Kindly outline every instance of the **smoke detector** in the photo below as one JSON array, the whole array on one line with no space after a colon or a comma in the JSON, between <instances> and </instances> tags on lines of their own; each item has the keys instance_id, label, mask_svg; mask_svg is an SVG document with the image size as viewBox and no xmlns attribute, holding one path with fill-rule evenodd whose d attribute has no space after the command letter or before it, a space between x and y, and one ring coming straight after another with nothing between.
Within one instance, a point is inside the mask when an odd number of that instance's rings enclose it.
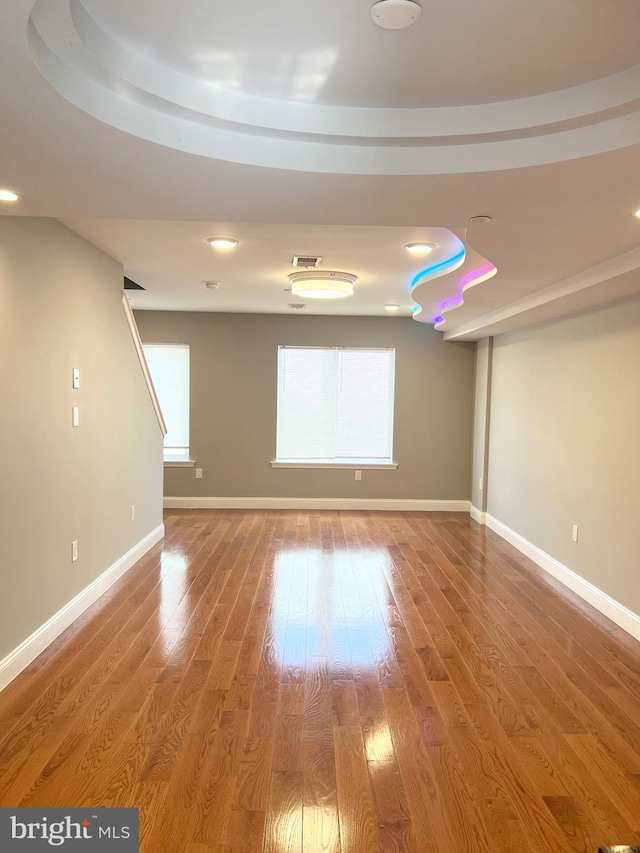
<instances>
[{"instance_id":1,"label":"smoke detector","mask_svg":"<svg viewBox=\"0 0 640 853\"><path fill-rule=\"evenodd\" d=\"M419 4L413 0L380 0L370 9L370 17L373 23L382 28L392 30L405 28L415 23L419 18L421 14L421 8Z\"/></svg>"},{"instance_id":2,"label":"smoke detector","mask_svg":"<svg viewBox=\"0 0 640 853\"><path fill-rule=\"evenodd\" d=\"M209 289L213 290L217 290L220 286L219 282L213 281L204 281L204 285Z\"/></svg>"}]
</instances>

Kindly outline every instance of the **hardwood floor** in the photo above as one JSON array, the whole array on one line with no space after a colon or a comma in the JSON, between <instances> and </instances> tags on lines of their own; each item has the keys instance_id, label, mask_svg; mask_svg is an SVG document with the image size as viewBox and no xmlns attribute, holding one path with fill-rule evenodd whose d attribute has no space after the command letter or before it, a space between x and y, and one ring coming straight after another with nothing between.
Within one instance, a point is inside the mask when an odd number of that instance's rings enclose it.
<instances>
[{"instance_id":1,"label":"hardwood floor","mask_svg":"<svg viewBox=\"0 0 640 853\"><path fill-rule=\"evenodd\" d=\"M596 851L599 845L640 844L640 644L538 569L497 536L460 514L350 512L168 511L165 539L0 694L0 806L138 806L141 820L141 849L147 853L384 853Z\"/></svg>"}]
</instances>

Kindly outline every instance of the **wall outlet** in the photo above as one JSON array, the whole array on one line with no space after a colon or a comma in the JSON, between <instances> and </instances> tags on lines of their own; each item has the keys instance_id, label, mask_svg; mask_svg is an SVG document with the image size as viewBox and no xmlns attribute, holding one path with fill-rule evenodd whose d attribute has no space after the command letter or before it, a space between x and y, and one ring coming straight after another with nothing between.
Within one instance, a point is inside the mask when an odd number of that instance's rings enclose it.
<instances>
[{"instance_id":1,"label":"wall outlet","mask_svg":"<svg viewBox=\"0 0 640 853\"><path fill-rule=\"evenodd\" d=\"M78 560L78 542L79 541L75 540L72 543L71 556L72 562L74 562Z\"/></svg>"},{"instance_id":2,"label":"wall outlet","mask_svg":"<svg viewBox=\"0 0 640 853\"><path fill-rule=\"evenodd\" d=\"M79 389L80 387L80 373L78 368L73 368L73 383L72 385L73 389Z\"/></svg>"},{"instance_id":3,"label":"wall outlet","mask_svg":"<svg viewBox=\"0 0 640 853\"><path fill-rule=\"evenodd\" d=\"M577 543L579 539L579 525L575 524L573 524L572 531L572 542Z\"/></svg>"},{"instance_id":4,"label":"wall outlet","mask_svg":"<svg viewBox=\"0 0 640 853\"><path fill-rule=\"evenodd\" d=\"M130 520L132 523L135 519L135 505L131 505L130 508Z\"/></svg>"},{"instance_id":5,"label":"wall outlet","mask_svg":"<svg viewBox=\"0 0 640 853\"><path fill-rule=\"evenodd\" d=\"M360 470L356 470L355 473L355 480L358 481L362 480L362 471Z\"/></svg>"},{"instance_id":6,"label":"wall outlet","mask_svg":"<svg viewBox=\"0 0 640 853\"><path fill-rule=\"evenodd\" d=\"M203 469L201 468L196 468L195 471L195 475L196 479L202 479L203 477Z\"/></svg>"},{"instance_id":7,"label":"wall outlet","mask_svg":"<svg viewBox=\"0 0 640 853\"><path fill-rule=\"evenodd\" d=\"M78 406L74 406L72 412L72 423L73 427L78 427L79 425L79 408Z\"/></svg>"}]
</instances>

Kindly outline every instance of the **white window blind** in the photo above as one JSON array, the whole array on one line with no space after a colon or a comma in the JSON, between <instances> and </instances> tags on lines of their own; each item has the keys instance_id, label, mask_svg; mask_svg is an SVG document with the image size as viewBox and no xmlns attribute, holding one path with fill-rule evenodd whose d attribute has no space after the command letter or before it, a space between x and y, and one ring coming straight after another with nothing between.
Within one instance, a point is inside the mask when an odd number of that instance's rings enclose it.
<instances>
[{"instance_id":1,"label":"white window blind","mask_svg":"<svg viewBox=\"0 0 640 853\"><path fill-rule=\"evenodd\" d=\"M277 461L342 462L391 463L393 447L393 427L395 351L391 349L351 349L296 347L278 347Z\"/></svg>"},{"instance_id":2,"label":"white window blind","mask_svg":"<svg viewBox=\"0 0 640 853\"><path fill-rule=\"evenodd\" d=\"M167 433L164 439L164 461L187 461L189 457L189 405L190 349L188 345L158 344L144 344L143 349L167 429Z\"/></svg>"}]
</instances>

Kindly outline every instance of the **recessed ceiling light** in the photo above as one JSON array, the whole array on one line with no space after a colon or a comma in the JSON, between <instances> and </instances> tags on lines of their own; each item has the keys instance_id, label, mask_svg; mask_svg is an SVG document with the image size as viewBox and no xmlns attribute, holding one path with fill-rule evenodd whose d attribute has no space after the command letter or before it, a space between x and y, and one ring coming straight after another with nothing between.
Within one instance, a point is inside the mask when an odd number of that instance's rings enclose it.
<instances>
[{"instance_id":1,"label":"recessed ceiling light","mask_svg":"<svg viewBox=\"0 0 640 853\"><path fill-rule=\"evenodd\" d=\"M637 218L640 219L640 209L639 209L635 211L633 215Z\"/></svg>"},{"instance_id":2,"label":"recessed ceiling light","mask_svg":"<svg viewBox=\"0 0 640 853\"><path fill-rule=\"evenodd\" d=\"M7 189L0 189L0 201L5 202L15 202L21 200L22 196L15 192L11 190Z\"/></svg>"},{"instance_id":3,"label":"recessed ceiling light","mask_svg":"<svg viewBox=\"0 0 640 853\"><path fill-rule=\"evenodd\" d=\"M436 248L436 244L429 242L415 242L413 243L405 244L404 248L409 252L417 255L427 254L431 252Z\"/></svg>"},{"instance_id":4,"label":"recessed ceiling light","mask_svg":"<svg viewBox=\"0 0 640 853\"><path fill-rule=\"evenodd\" d=\"M313 272L305 272L293 273L288 276L292 286L292 294L319 299L331 299L342 298L353 295L354 287L357 277L349 273L330 271L317 271Z\"/></svg>"},{"instance_id":5,"label":"recessed ceiling light","mask_svg":"<svg viewBox=\"0 0 640 853\"><path fill-rule=\"evenodd\" d=\"M217 290L220 286L219 282L213 281L205 281L204 284L207 288L213 290Z\"/></svg>"},{"instance_id":6,"label":"recessed ceiling light","mask_svg":"<svg viewBox=\"0 0 640 853\"><path fill-rule=\"evenodd\" d=\"M384 307L386 311L393 312L397 311L401 308L399 304L386 304Z\"/></svg>"},{"instance_id":7,"label":"recessed ceiling light","mask_svg":"<svg viewBox=\"0 0 640 853\"><path fill-rule=\"evenodd\" d=\"M225 249L229 249L234 248L238 245L238 240L232 238L220 237L212 237L207 239L207 242L214 248Z\"/></svg>"},{"instance_id":8,"label":"recessed ceiling light","mask_svg":"<svg viewBox=\"0 0 640 853\"><path fill-rule=\"evenodd\" d=\"M480 224L487 223L491 221L491 217L487 215L476 215L471 217L470 217L469 221L475 224Z\"/></svg>"}]
</instances>

